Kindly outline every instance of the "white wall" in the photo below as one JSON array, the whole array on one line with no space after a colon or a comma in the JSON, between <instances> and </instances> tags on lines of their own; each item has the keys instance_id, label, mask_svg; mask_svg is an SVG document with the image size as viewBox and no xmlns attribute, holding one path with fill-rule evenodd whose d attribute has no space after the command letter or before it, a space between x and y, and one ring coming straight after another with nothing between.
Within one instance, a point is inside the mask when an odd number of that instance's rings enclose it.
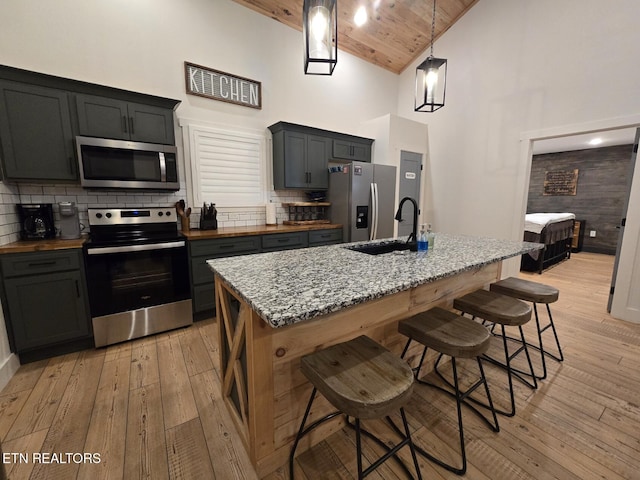
<instances>
[{"instance_id":1,"label":"white wall","mask_svg":"<svg viewBox=\"0 0 640 480\"><path fill-rule=\"evenodd\" d=\"M520 239L523 207L528 184L529 166L520 149L520 136L524 132L636 114L640 112L640 97L637 93L640 80L640 64L637 60L637 47L640 43L640 3L636 0L618 0L604 4L595 0L481 0L435 44L435 56L448 58L448 73L446 107L432 114L413 112L413 85L417 61L401 75L398 96L398 114L429 124L429 130L435 224L440 231Z\"/></svg>"},{"instance_id":2,"label":"white wall","mask_svg":"<svg viewBox=\"0 0 640 480\"><path fill-rule=\"evenodd\" d=\"M179 120L194 120L228 128L242 128L266 131L267 126L281 120L355 135L361 122L396 110L397 76L342 52L338 53L338 64L332 77L304 76L301 33L228 0L114 0L101 2L78 0L1 0L0 5L0 64L180 100L176 113ZM171 205L178 198L186 198L185 187L175 194L125 194L112 192L100 198L77 187L2 185L0 189L0 239L4 244L17 239L18 226L14 206L16 202L74 200L79 203L82 219L86 219L86 207L114 203L142 206ZM185 94L184 61L190 62L262 82L263 109L257 110ZM264 208L222 211L220 217L222 224L264 223ZM0 320L0 367L9 359L4 325ZM272 192L272 198L289 201L284 192ZM181 152L182 135L178 131L176 137Z\"/></svg>"}]
</instances>

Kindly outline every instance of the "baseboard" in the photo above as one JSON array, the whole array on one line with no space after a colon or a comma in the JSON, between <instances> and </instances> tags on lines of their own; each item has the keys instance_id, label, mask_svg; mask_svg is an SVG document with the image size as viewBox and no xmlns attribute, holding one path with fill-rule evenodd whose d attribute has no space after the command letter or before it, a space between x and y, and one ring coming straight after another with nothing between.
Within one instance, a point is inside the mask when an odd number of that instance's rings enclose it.
<instances>
[{"instance_id":1,"label":"baseboard","mask_svg":"<svg viewBox=\"0 0 640 480\"><path fill-rule=\"evenodd\" d=\"M582 251L590 253L594 253L610 255L616 255L616 251L617 250L608 248L588 247L584 247L584 245Z\"/></svg>"},{"instance_id":2,"label":"baseboard","mask_svg":"<svg viewBox=\"0 0 640 480\"><path fill-rule=\"evenodd\" d=\"M13 376L17 371L20 366L20 362L18 356L13 353L11 353L5 360L0 367L0 390L2 390L8 383Z\"/></svg>"}]
</instances>

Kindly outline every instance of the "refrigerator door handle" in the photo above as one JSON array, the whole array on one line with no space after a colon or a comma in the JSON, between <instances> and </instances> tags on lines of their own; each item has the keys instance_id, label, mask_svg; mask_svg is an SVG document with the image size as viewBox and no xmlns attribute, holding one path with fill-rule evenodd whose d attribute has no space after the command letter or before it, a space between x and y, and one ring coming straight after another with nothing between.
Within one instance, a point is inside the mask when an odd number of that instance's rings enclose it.
<instances>
[{"instance_id":1,"label":"refrigerator door handle","mask_svg":"<svg viewBox=\"0 0 640 480\"><path fill-rule=\"evenodd\" d=\"M374 238L375 240L378 236L378 232L379 214L379 202L378 187L377 183L374 183L374 188L376 201L375 206L375 230Z\"/></svg>"},{"instance_id":2,"label":"refrigerator door handle","mask_svg":"<svg viewBox=\"0 0 640 480\"><path fill-rule=\"evenodd\" d=\"M373 240L375 237L375 231L376 209L376 205L375 184L373 183L370 184L371 212L371 219L369 231L369 240Z\"/></svg>"},{"instance_id":3,"label":"refrigerator door handle","mask_svg":"<svg viewBox=\"0 0 640 480\"><path fill-rule=\"evenodd\" d=\"M377 238L378 218L378 200L379 200L378 196L377 183L371 183L372 208L372 225L370 233L370 240L374 240Z\"/></svg>"}]
</instances>

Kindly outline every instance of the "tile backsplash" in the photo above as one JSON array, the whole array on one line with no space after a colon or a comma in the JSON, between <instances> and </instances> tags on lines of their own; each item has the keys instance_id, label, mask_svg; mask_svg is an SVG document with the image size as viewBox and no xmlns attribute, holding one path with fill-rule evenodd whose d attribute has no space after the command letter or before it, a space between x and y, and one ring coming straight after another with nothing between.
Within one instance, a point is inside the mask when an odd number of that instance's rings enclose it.
<instances>
[{"instance_id":1,"label":"tile backsplash","mask_svg":"<svg viewBox=\"0 0 640 480\"><path fill-rule=\"evenodd\" d=\"M59 220L58 203L67 201L75 202L79 212L80 224L86 226L82 232L88 232L87 208L122 207L173 207L178 200L187 198L185 186L176 192L152 192L117 190L106 191L85 189L74 185L53 185L7 184L0 181L0 246L18 240L21 228L15 204L21 203L49 203L53 204L56 227ZM218 207L218 227L263 225L266 221L266 208L263 204L253 207ZM277 220L279 224L288 218L288 212L280 205L287 202L306 201L304 192L291 191L270 191L268 200L277 204ZM190 228L198 229L201 206L192 206L192 213L190 217Z\"/></svg>"}]
</instances>

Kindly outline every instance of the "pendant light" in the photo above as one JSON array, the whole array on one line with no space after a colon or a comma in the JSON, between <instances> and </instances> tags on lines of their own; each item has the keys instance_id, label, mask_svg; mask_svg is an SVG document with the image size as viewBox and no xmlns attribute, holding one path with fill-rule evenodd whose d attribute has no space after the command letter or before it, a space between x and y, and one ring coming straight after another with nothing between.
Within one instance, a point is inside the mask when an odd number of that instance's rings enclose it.
<instances>
[{"instance_id":1,"label":"pendant light","mask_svg":"<svg viewBox=\"0 0 640 480\"><path fill-rule=\"evenodd\" d=\"M447 60L433 57L433 46L435 29L436 7L436 0L433 1L433 12L431 30L431 37L430 54L416 69L415 98L415 111L426 112L433 112L443 107L445 103Z\"/></svg>"},{"instance_id":2,"label":"pendant light","mask_svg":"<svg viewBox=\"0 0 640 480\"><path fill-rule=\"evenodd\" d=\"M304 0L303 7L304 66L305 74L320 75L331 75L337 63L337 0Z\"/></svg>"}]
</instances>

